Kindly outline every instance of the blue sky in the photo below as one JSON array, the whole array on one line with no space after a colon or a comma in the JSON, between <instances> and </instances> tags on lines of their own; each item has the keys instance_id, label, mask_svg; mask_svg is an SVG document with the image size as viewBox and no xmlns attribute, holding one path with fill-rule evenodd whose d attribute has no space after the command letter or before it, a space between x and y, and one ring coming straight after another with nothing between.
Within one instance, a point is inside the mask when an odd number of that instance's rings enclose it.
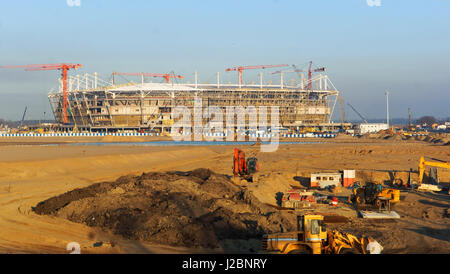
<instances>
[{"instance_id":1,"label":"blue sky","mask_svg":"<svg viewBox=\"0 0 450 274\"><path fill-rule=\"evenodd\" d=\"M450 0L381 0L381 7L371 7L363 0L317 0L311 1L289 0L215 0L154 1L144 0L81 0L81 7L70 7L65 0L0 0L0 65L13 65L70 62L85 65L79 73L97 71L102 77L108 79L112 71L165 73L173 71L184 76L187 81L193 82L194 70L198 70L200 82L214 82L216 72L220 71L223 82L236 81L236 72L225 72L226 68L241 65L276 64L304 64L311 60L318 66L326 66L330 78L343 95L345 101L349 102L368 118L385 118L385 89L390 90L390 112L394 118L407 117L409 107L416 118L427 114L439 117L450 117ZM22 70L0 70L0 118L20 120L24 109L28 105L28 119L51 118L50 109L46 96L50 89L56 87L57 71L26 72ZM258 82L258 71L244 71L244 80ZM346 115L353 120L358 118L347 106ZM340 119L337 111L334 120ZM266 79L273 77L266 72Z\"/></svg>"}]
</instances>

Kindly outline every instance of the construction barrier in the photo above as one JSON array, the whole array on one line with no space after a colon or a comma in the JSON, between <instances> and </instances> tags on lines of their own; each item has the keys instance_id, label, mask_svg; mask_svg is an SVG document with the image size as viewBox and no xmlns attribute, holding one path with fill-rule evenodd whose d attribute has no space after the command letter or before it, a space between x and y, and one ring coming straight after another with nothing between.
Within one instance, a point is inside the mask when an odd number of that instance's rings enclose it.
<instances>
[{"instance_id":1,"label":"construction barrier","mask_svg":"<svg viewBox=\"0 0 450 274\"><path fill-rule=\"evenodd\" d=\"M288 138L334 138L337 136L334 134L325 134L311 133L308 133L304 134L286 134L282 135L283 137Z\"/></svg>"},{"instance_id":2,"label":"construction barrier","mask_svg":"<svg viewBox=\"0 0 450 274\"><path fill-rule=\"evenodd\" d=\"M160 134L158 133L51 133L43 134L35 133L17 134L7 133L5 134L0 134L0 137L93 137L114 136L132 136L136 137L143 136L160 136Z\"/></svg>"},{"instance_id":3,"label":"construction barrier","mask_svg":"<svg viewBox=\"0 0 450 274\"><path fill-rule=\"evenodd\" d=\"M34 133L18 134L8 133L0 134L0 137L92 137L115 136L127 136L131 137L150 136L160 136L160 133L48 133L44 134ZM335 138L336 134L324 134L308 133L306 134L282 134L281 136L285 138ZM248 136L252 138L272 138L278 136L275 134L249 134ZM205 133L204 136L207 137L226 137L229 135L226 133ZM189 135L192 133L183 133L183 136Z\"/></svg>"}]
</instances>

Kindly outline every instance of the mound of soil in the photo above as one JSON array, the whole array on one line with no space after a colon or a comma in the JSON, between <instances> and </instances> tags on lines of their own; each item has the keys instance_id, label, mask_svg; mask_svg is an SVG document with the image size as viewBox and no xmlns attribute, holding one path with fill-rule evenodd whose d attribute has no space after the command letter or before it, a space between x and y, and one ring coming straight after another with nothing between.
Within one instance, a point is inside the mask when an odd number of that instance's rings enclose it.
<instances>
[{"instance_id":1,"label":"mound of soil","mask_svg":"<svg viewBox=\"0 0 450 274\"><path fill-rule=\"evenodd\" d=\"M98 183L82 189L76 189L40 203L33 209L36 213L58 216L71 221L105 229L129 239L138 240L167 245L190 247L218 248L231 241L239 241L240 251L257 251L260 239L263 234L284 231L291 231L295 229L295 215L279 212L273 208L260 202L251 192L235 185L227 176L217 174L205 168L187 172L145 173L140 176L124 176L113 182ZM253 247L242 245L243 240L253 243Z\"/></svg>"}]
</instances>

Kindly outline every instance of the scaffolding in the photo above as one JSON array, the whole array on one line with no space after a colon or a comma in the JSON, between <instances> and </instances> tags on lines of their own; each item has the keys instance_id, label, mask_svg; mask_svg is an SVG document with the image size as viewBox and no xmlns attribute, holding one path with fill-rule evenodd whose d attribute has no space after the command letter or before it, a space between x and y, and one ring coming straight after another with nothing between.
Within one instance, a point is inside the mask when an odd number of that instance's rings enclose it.
<instances>
[{"instance_id":1,"label":"scaffolding","mask_svg":"<svg viewBox=\"0 0 450 274\"><path fill-rule=\"evenodd\" d=\"M311 126L330 123L339 92L327 76L321 74L311 79L311 85L304 79L298 84L285 85L281 79L279 85L264 85L262 81L257 85L220 84L218 72L216 84L198 84L196 75L194 84L184 83L150 83L143 81L139 83L130 82L123 84L101 80L95 72L93 75L88 74L69 77L68 92L68 124L79 128L90 129L94 128L111 130L128 128L141 129L153 129L161 132L170 127L174 122L171 115L174 107L181 106L187 107L193 112L195 98L202 98L203 108L211 106L219 107L225 112L227 107L266 107L279 106L279 119L281 126L288 128ZM62 124L63 119L63 99L61 86L57 92L50 92L48 96L56 122Z\"/></svg>"}]
</instances>

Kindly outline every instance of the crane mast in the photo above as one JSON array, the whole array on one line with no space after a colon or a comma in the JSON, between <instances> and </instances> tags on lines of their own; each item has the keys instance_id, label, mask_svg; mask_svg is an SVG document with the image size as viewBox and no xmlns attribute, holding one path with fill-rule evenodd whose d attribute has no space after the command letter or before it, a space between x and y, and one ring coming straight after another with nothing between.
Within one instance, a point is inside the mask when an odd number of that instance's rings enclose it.
<instances>
[{"instance_id":1,"label":"crane mast","mask_svg":"<svg viewBox=\"0 0 450 274\"><path fill-rule=\"evenodd\" d=\"M77 69L82 67L82 64L61 63L59 64L36 64L30 65L8 66L1 66L0 68L25 68L26 71L52 70L61 70L61 73L63 85L63 123L66 124L68 123L68 97L67 90L68 84L67 86L68 71L72 69Z\"/></svg>"}]
</instances>

